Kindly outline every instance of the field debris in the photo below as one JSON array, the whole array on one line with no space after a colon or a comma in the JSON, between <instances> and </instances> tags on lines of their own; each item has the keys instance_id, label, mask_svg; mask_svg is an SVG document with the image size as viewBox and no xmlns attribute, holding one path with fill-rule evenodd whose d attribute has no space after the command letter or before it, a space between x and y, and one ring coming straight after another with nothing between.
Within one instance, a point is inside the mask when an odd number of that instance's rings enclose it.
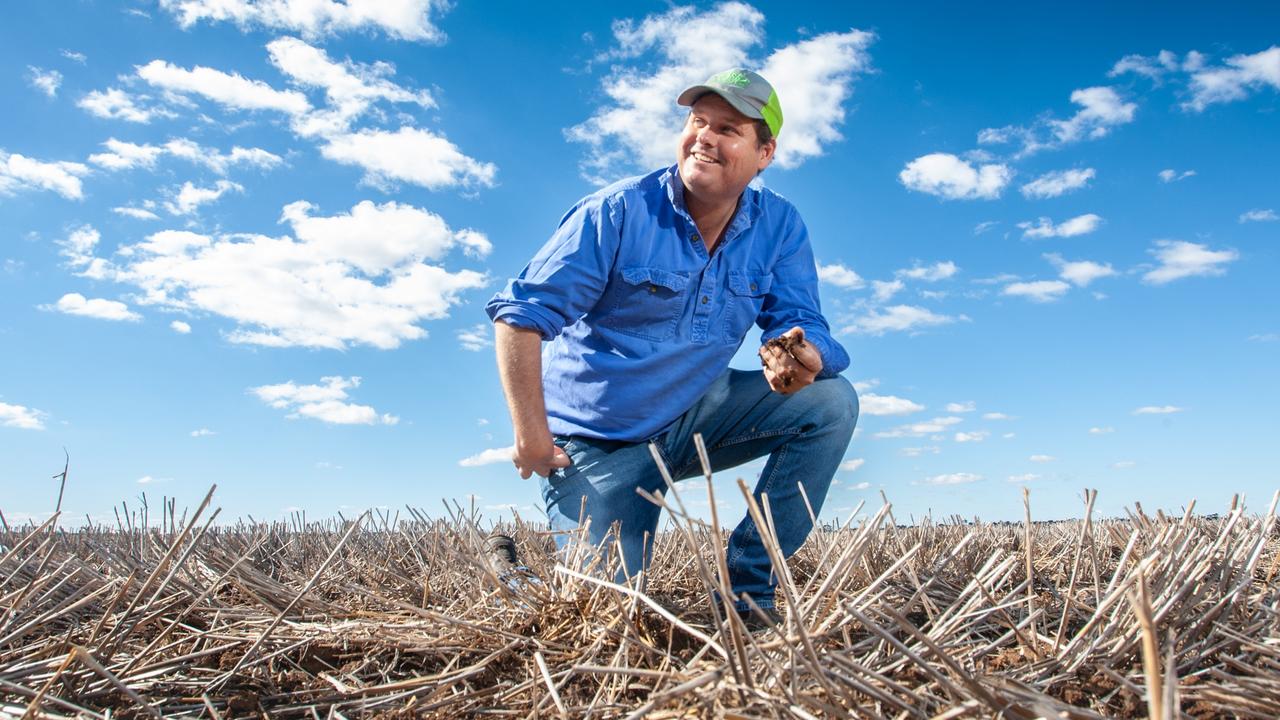
<instances>
[{"instance_id":1,"label":"field debris","mask_svg":"<svg viewBox=\"0 0 1280 720\"><path fill-rule=\"evenodd\" d=\"M543 526L516 521L496 528L514 537L531 576L501 577L485 556L490 524L456 504L440 519L413 508L331 521L216 524L211 493L188 518L167 501L159 519L126 508L117 525L59 529L56 518L0 531L0 717L511 717L674 718L678 717L929 718L1280 717L1280 606L1275 499L1264 515L1250 514L1238 503L1220 517L1131 511L1126 519L1093 519L1094 494L1086 491L1078 522L990 524L951 520L901 527L888 505L843 526L819 528L779 575L783 625L750 634L737 616L718 613L711 599L725 584L724 535L684 513L678 493L665 494L674 523L656 541L652 576L619 586L606 553L557 554ZM752 514L767 519L769 509L750 501Z\"/></svg>"}]
</instances>

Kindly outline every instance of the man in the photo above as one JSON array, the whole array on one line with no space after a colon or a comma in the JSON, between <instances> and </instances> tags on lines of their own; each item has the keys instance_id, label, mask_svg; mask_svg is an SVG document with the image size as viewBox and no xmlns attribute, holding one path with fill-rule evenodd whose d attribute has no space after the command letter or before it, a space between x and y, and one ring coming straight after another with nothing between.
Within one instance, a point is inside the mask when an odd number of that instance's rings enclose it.
<instances>
[{"instance_id":1,"label":"man","mask_svg":"<svg viewBox=\"0 0 1280 720\"><path fill-rule=\"evenodd\" d=\"M775 193L749 184L773 160L783 119L778 99L768 81L753 72L734 68L682 92L677 101L691 109L677 145L677 165L611 185L579 201L525 269L491 300L486 309L495 326L499 370L515 429L514 463L524 479L538 473L552 529L568 531L589 518L590 541L618 540L625 573L634 574L644 567L661 510L636 492L666 489L647 447L653 440L677 480L701 474L693 436L702 433L714 469L721 470L769 454L754 493L768 498L782 551L789 556L799 548L813 526L798 483L818 513L856 424L859 400L849 383L838 375L850 362L820 312L816 268L806 229L794 207ZM748 516L732 531L727 558L737 611L747 616L746 594L761 609L773 609L775 580L757 529ZM727 366L753 322L762 327L762 372L730 370ZM790 351L768 341L785 334Z\"/></svg>"}]
</instances>

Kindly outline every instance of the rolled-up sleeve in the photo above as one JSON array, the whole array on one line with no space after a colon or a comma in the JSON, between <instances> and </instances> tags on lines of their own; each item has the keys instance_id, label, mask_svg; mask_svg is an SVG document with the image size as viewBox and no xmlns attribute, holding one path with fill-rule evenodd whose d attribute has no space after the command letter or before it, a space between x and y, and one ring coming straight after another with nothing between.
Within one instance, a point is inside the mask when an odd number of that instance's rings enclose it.
<instances>
[{"instance_id":1,"label":"rolled-up sleeve","mask_svg":"<svg viewBox=\"0 0 1280 720\"><path fill-rule=\"evenodd\" d=\"M832 336L830 327L821 311L818 289L817 269L805 225L794 210L788 223L778 260L774 266L771 292L767 295L757 322L763 332L761 342L766 342L797 326L804 330L806 339L814 345L822 357L823 368L818 377L833 377L849 367L850 359L845 349Z\"/></svg>"},{"instance_id":2,"label":"rolled-up sleeve","mask_svg":"<svg viewBox=\"0 0 1280 720\"><path fill-rule=\"evenodd\" d=\"M600 196L592 196L585 199L566 214L555 232L524 269L487 303L485 310L492 321L502 321L514 326L538 331L544 341L556 337L566 326L576 322L597 303L607 284L611 267L618 248L621 219L617 210Z\"/></svg>"}]
</instances>

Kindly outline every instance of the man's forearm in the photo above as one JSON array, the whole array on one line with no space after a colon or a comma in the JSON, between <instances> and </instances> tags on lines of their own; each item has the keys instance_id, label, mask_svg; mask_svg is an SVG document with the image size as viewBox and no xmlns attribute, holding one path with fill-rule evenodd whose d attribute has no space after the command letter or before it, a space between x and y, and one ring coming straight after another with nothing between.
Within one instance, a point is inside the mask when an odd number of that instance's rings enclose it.
<instances>
[{"instance_id":1,"label":"man's forearm","mask_svg":"<svg viewBox=\"0 0 1280 720\"><path fill-rule=\"evenodd\" d=\"M547 423L542 382L541 353L541 335L536 331L515 327L499 320L495 325L495 341L500 378L507 401L515 433L518 451L524 446L551 444L551 437Z\"/></svg>"}]
</instances>

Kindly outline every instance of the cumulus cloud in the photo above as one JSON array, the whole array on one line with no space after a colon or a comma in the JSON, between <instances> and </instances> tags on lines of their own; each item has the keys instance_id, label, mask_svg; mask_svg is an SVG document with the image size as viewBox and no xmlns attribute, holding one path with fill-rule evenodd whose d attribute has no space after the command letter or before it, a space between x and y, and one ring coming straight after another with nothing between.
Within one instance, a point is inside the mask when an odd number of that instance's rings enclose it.
<instances>
[{"instance_id":1,"label":"cumulus cloud","mask_svg":"<svg viewBox=\"0 0 1280 720\"><path fill-rule=\"evenodd\" d=\"M188 70L161 60L155 60L136 69L138 77L155 87L171 93L200 96L232 110L272 110L294 115L304 114L311 108L304 94L291 90L278 90L262 81L248 79L236 73L227 73L213 68L198 66Z\"/></svg>"},{"instance_id":2,"label":"cumulus cloud","mask_svg":"<svg viewBox=\"0 0 1280 720\"><path fill-rule=\"evenodd\" d=\"M332 137L320 148L323 156L338 163L358 166L365 170L364 182L380 188L389 188L397 182L406 182L434 190L456 185L489 187L493 185L497 169L494 164L478 161L465 155L451 141L422 129L403 126L399 131L368 130Z\"/></svg>"},{"instance_id":3,"label":"cumulus cloud","mask_svg":"<svg viewBox=\"0 0 1280 720\"><path fill-rule=\"evenodd\" d=\"M225 175L232 166L242 165L267 170L278 166L284 162L280 156L260 148L247 148L235 146L227 153L222 153L215 148L203 147L187 138L178 138L166 142L163 147L164 151L171 155L205 167L220 175Z\"/></svg>"},{"instance_id":4,"label":"cumulus cloud","mask_svg":"<svg viewBox=\"0 0 1280 720\"><path fill-rule=\"evenodd\" d=\"M184 183L182 187L175 193L172 200L165 203L165 208L171 215L189 215L197 211L200 206L215 201L228 192L243 192L243 186L236 183L220 179L213 187L198 187L189 181Z\"/></svg>"},{"instance_id":5,"label":"cumulus cloud","mask_svg":"<svg viewBox=\"0 0 1280 720\"><path fill-rule=\"evenodd\" d=\"M1094 232L1101 224L1103 219L1096 214L1090 213L1072 218L1056 225L1047 217L1040 217L1037 223L1021 222L1016 225L1024 231L1023 238L1032 238L1072 237Z\"/></svg>"},{"instance_id":6,"label":"cumulus cloud","mask_svg":"<svg viewBox=\"0 0 1280 720\"><path fill-rule=\"evenodd\" d=\"M1155 256L1159 264L1156 268L1144 274L1142 279L1145 283L1160 285L1182 278L1196 276L1217 276L1225 274L1225 265L1238 259L1240 254L1234 249L1218 250L1210 250L1207 245L1177 240L1157 240L1148 252Z\"/></svg>"},{"instance_id":7,"label":"cumulus cloud","mask_svg":"<svg viewBox=\"0 0 1280 720\"><path fill-rule=\"evenodd\" d=\"M1164 406L1144 406L1135 409L1132 414L1137 415L1158 415L1179 413L1184 411L1184 408L1168 405Z\"/></svg>"},{"instance_id":8,"label":"cumulus cloud","mask_svg":"<svg viewBox=\"0 0 1280 720\"><path fill-rule=\"evenodd\" d=\"M1109 434L1114 432L1114 428L1110 426L1100 427L1095 427L1090 428L1088 432L1092 435L1096 435Z\"/></svg>"},{"instance_id":9,"label":"cumulus cloud","mask_svg":"<svg viewBox=\"0 0 1280 720\"><path fill-rule=\"evenodd\" d=\"M1074 190L1087 186L1088 182L1094 178L1097 172L1092 168L1086 168L1051 172L1045 174L1020 187L1020 191L1026 198L1040 199L1058 197Z\"/></svg>"},{"instance_id":10,"label":"cumulus cloud","mask_svg":"<svg viewBox=\"0 0 1280 720\"><path fill-rule=\"evenodd\" d=\"M464 349L469 351L478 352L493 346L494 342L491 336L492 326L487 323L478 323L470 327L458 330L457 335L460 346Z\"/></svg>"},{"instance_id":11,"label":"cumulus cloud","mask_svg":"<svg viewBox=\"0 0 1280 720\"><path fill-rule=\"evenodd\" d=\"M917 266L910 269L903 269L895 272L895 276L928 282L934 282L952 277L958 272L958 267L952 261L942 261L930 266Z\"/></svg>"},{"instance_id":12,"label":"cumulus cloud","mask_svg":"<svg viewBox=\"0 0 1280 720\"><path fill-rule=\"evenodd\" d=\"M1267 50L1249 55L1240 54L1227 58L1224 65L1204 68L1192 73L1189 80L1189 88L1193 97L1182 105L1184 109L1202 112L1208 105L1246 99L1252 92L1268 87L1274 90L1280 90L1280 46L1273 46Z\"/></svg>"},{"instance_id":13,"label":"cumulus cloud","mask_svg":"<svg viewBox=\"0 0 1280 720\"><path fill-rule=\"evenodd\" d=\"M851 472L857 470L865 463L865 459L859 458L847 460L841 463L838 468L841 471Z\"/></svg>"},{"instance_id":14,"label":"cumulus cloud","mask_svg":"<svg viewBox=\"0 0 1280 720\"><path fill-rule=\"evenodd\" d=\"M945 410L950 413L964 413L976 411L976 403L972 401L967 401L965 402L955 402L949 403L945 406Z\"/></svg>"},{"instance_id":15,"label":"cumulus cloud","mask_svg":"<svg viewBox=\"0 0 1280 720\"><path fill-rule=\"evenodd\" d=\"M356 343L387 350L426 335L420 321L445 317L464 291L484 287L487 276L469 269L451 273L438 264L454 249L479 258L490 252L490 242L481 234L471 229L453 230L439 216L417 207L391 202L379 205L364 200L345 214L317 216L311 203L297 202L284 207L281 220L292 228L294 237L245 234L204 235L187 231L163 230L118 250L117 263L107 263L104 272L107 278L139 288L138 303L170 310L213 313L235 321L239 326L229 335L230 341L278 347L299 346L341 349Z\"/></svg>"},{"instance_id":16,"label":"cumulus cloud","mask_svg":"<svg viewBox=\"0 0 1280 720\"><path fill-rule=\"evenodd\" d=\"M1074 90L1070 96L1070 101L1081 109L1065 121L1048 117L1030 126L1007 126L1000 128L988 128L979 132L978 141L982 144L1003 144L1017 141L1022 145L1016 157L1024 157L1042 150L1058 148L1079 141L1096 139L1106 136L1114 127L1132 122L1137 108L1136 104L1127 102L1111 87L1100 86Z\"/></svg>"},{"instance_id":17,"label":"cumulus cloud","mask_svg":"<svg viewBox=\"0 0 1280 720\"><path fill-rule=\"evenodd\" d=\"M115 207L110 210L115 213L124 216L142 220L160 220L159 216L152 212L143 208L130 207L125 206L123 207Z\"/></svg>"},{"instance_id":18,"label":"cumulus cloud","mask_svg":"<svg viewBox=\"0 0 1280 720\"><path fill-rule=\"evenodd\" d=\"M170 328L180 334L189 334L191 331L191 327L187 322L175 320L170 323Z\"/></svg>"},{"instance_id":19,"label":"cumulus cloud","mask_svg":"<svg viewBox=\"0 0 1280 720\"><path fill-rule=\"evenodd\" d=\"M141 319L140 315L131 311L125 303L99 298L87 299L79 293L69 293L62 296L55 304L38 306L43 310L60 312L66 314L116 321L137 321Z\"/></svg>"},{"instance_id":20,"label":"cumulus cloud","mask_svg":"<svg viewBox=\"0 0 1280 720\"><path fill-rule=\"evenodd\" d=\"M895 305L879 310L873 310L862 316L853 319L842 331L848 333L860 333L878 335L891 331L911 331L921 328L952 323L958 320L969 320L965 315L951 316L935 313L922 307L905 305Z\"/></svg>"},{"instance_id":21,"label":"cumulus cloud","mask_svg":"<svg viewBox=\"0 0 1280 720\"><path fill-rule=\"evenodd\" d=\"M922 437L927 435L946 432L950 426L960 423L964 419L954 416L937 417L927 421L903 425L892 429L875 433L874 438Z\"/></svg>"},{"instance_id":22,"label":"cumulus cloud","mask_svg":"<svg viewBox=\"0 0 1280 720\"><path fill-rule=\"evenodd\" d=\"M310 418L333 424L395 425L400 418L387 414L379 414L373 407L347 402L349 396L347 391L359 387L361 377L326 376L321 378L319 385L297 385L291 380L281 384L253 387L248 390L271 407L289 411L288 419Z\"/></svg>"},{"instance_id":23,"label":"cumulus cloud","mask_svg":"<svg viewBox=\"0 0 1280 720\"><path fill-rule=\"evenodd\" d=\"M474 455L459 460L458 465L464 467L475 467L493 464L506 463L511 463L513 458L514 448L513 446L487 449Z\"/></svg>"},{"instance_id":24,"label":"cumulus cloud","mask_svg":"<svg viewBox=\"0 0 1280 720\"><path fill-rule=\"evenodd\" d=\"M50 190L68 199L82 199L83 193L81 177L88 174L91 170L82 163L63 161L44 162L15 153L11 154L0 149L0 195L11 195L19 190L32 189Z\"/></svg>"},{"instance_id":25,"label":"cumulus cloud","mask_svg":"<svg viewBox=\"0 0 1280 720\"><path fill-rule=\"evenodd\" d=\"M859 394L860 414L867 416L888 416L903 415L921 411L926 407L908 399L890 395L880 395L868 392Z\"/></svg>"},{"instance_id":26,"label":"cumulus cloud","mask_svg":"<svg viewBox=\"0 0 1280 720\"><path fill-rule=\"evenodd\" d=\"M78 101L77 105L91 114L104 119L117 119L135 123L146 124L154 117L171 117L172 113L165 110L140 104L149 101L150 97L131 95L117 88L110 88L105 91L91 91Z\"/></svg>"},{"instance_id":27,"label":"cumulus cloud","mask_svg":"<svg viewBox=\"0 0 1280 720\"><path fill-rule=\"evenodd\" d=\"M106 148L108 152L92 154L88 157L89 162L109 170L124 170L139 167L151 168L155 166L157 159L163 152L163 148L148 144L141 145L118 140L114 138L110 138L101 144Z\"/></svg>"},{"instance_id":28,"label":"cumulus cloud","mask_svg":"<svg viewBox=\"0 0 1280 720\"><path fill-rule=\"evenodd\" d=\"M46 413L36 409L14 404L0 402L0 426L22 429L37 430L45 429L44 420Z\"/></svg>"},{"instance_id":29,"label":"cumulus cloud","mask_svg":"<svg viewBox=\"0 0 1280 720\"><path fill-rule=\"evenodd\" d=\"M1004 287L1001 294L1009 296L1024 297L1035 302L1050 302L1060 299L1071 287L1069 283L1059 280L1041 280L1043 281L1019 282L1012 283Z\"/></svg>"},{"instance_id":30,"label":"cumulus cloud","mask_svg":"<svg viewBox=\"0 0 1280 720\"><path fill-rule=\"evenodd\" d=\"M1272 209L1254 209L1244 213L1239 216L1239 223L1254 222L1267 222L1280 220L1280 216Z\"/></svg>"},{"instance_id":31,"label":"cumulus cloud","mask_svg":"<svg viewBox=\"0 0 1280 720\"><path fill-rule=\"evenodd\" d=\"M1117 273L1110 264L1102 264L1090 261L1066 261L1058 254L1046 254L1045 258L1058 268L1062 279L1078 287L1085 287L1095 280L1116 275Z\"/></svg>"},{"instance_id":32,"label":"cumulus cloud","mask_svg":"<svg viewBox=\"0 0 1280 720\"><path fill-rule=\"evenodd\" d=\"M954 441L958 443L973 442L980 442L988 438L991 432L984 430L969 432L957 432L954 436Z\"/></svg>"},{"instance_id":33,"label":"cumulus cloud","mask_svg":"<svg viewBox=\"0 0 1280 720\"><path fill-rule=\"evenodd\" d=\"M846 289L858 289L865 285L864 280L853 270L839 263L829 265L818 265L818 276L820 281L838 287Z\"/></svg>"},{"instance_id":34,"label":"cumulus cloud","mask_svg":"<svg viewBox=\"0 0 1280 720\"><path fill-rule=\"evenodd\" d=\"M1027 474L1011 475L1007 478L1009 482L1020 483L1027 483L1041 478L1041 475L1033 473L1025 473Z\"/></svg>"},{"instance_id":35,"label":"cumulus cloud","mask_svg":"<svg viewBox=\"0 0 1280 720\"><path fill-rule=\"evenodd\" d=\"M1134 73L1157 81L1166 74L1179 69L1179 64L1176 54L1167 50L1161 50L1157 56L1151 57L1134 54L1126 55L1114 65L1108 76L1114 77L1128 73Z\"/></svg>"},{"instance_id":36,"label":"cumulus cloud","mask_svg":"<svg viewBox=\"0 0 1280 720\"><path fill-rule=\"evenodd\" d=\"M1004 413L996 412L983 413L982 418L988 420L1009 420L1014 418Z\"/></svg>"},{"instance_id":37,"label":"cumulus cloud","mask_svg":"<svg viewBox=\"0 0 1280 720\"><path fill-rule=\"evenodd\" d=\"M925 478L923 482L928 485L944 485L967 484L981 480L982 476L977 474L965 472L942 474Z\"/></svg>"},{"instance_id":38,"label":"cumulus cloud","mask_svg":"<svg viewBox=\"0 0 1280 720\"><path fill-rule=\"evenodd\" d=\"M1029 460L1032 462L1041 463L1045 463L1050 462L1056 459L1055 457L1049 455L1043 454L1030 455Z\"/></svg>"},{"instance_id":39,"label":"cumulus cloud","mask_svg":"<svg viewBox=\"0 0 1280 720\"><path fill-rule=\"evenodd\" d=\"M954 155L940 152L922 156L908 163L899 174L899 181L909 189L934 195L947 199L996 199L1011 179L1013 172L1007 165L993 163L976 166Z\"/></svg>"},{"instance_id":40,"label":"cumulus cloud","mask_svg":"<svg viewBox=\"0 0 1280 720\"><path fill-rule=\"evenodd\" d=\"M202 427L189 433L190 437L202 437L216 435L217 433L207 428Z\"/></svg>"},{"instance_id":41,"label":"cumulus cloud","mask_svg":"<svg viewBox=\"0 0 1280 720\"><path fill-rule=\"evenodd\" d=\"M1169 183L1183 180L1196 175L1196 171L1192 170L1187 170L1180 173L1173 169L1164 169L1159 172L1158 176L1163 183Z\"/></svg>"},{"instance_id":42,"label":"cumulus cloud","mask_svg":"<svg viewBox=\"0 0 1280 720\"><path fill-rule=\"evenodd\" d=\"M395 39L430 42L444 40L443 34L433 21L433 15L443 13L451 4L439 0L160 0L160 6L174 16L181 27L188 28L202 21L215 22L231 22L245 30L256 27L300 33L307 37L316 38L345 32L378 30Z\"/></svg>"},{"instance_id":43,"label":"cumulus cloud","mask_svg":"<svg viewBox=\"0 0 1280 720\"><path fill-rule=\"evenodd\" d=\"M55 70L47 70L29 65L27 79L32 87L37 89L50 98L56 97L57 91L61 84L63 77L61 73Z\"/></svg>"},{"instance_id":44,"label":"cumulus cloud","mask_svg":"<svg viewBox=\"0 0 1280 720\"><path fill-rule=\"evenodd\" d=\"M905 288L905 283L896 279L892 281L882 281L878 280L872 281L873 291L873 296L876 302L884 302L892 298L893 295Z\"/></svg>"},{"instance_id":45,"label":"cumulus cloud","mask_svg":"<svg viewBox=\"0 0 1280 720\"><path fill-rule=\"evenodd\" d=\"M773 84L783 107L785 120L775 158L777 166L790 169L823 152L825 146L837 141L855 76L869 68L868 46L875 40L872 34L856 30L840 33L825 33L777 49L761 61L749 52L765 42L763 13L741 2L728 2L705 11L685 5L635 21L628 19L613 23L614 46L602 59L608 60L612 71L601 82L607 101L589 119L565 131L571 140L588 145L589 155L581 164L584 175L603 184L628 170L672 163L676 138L687 111L676 105L675 98L685 88L702 82L716 71L735 66L755 68Z\"/></svg>"},{"instance_id":46,"label":"cumulus cloud","mask_svg":"<svg viewBox=\"0 0 1280 720\"><path fill-rule=\"evenodd\" d=\"M60 247L60 254L68 260L68 264L74 268L81 268L90 264L93 259L93 253L101 237L99 232L90 225L85 225L71 231L66 238L57 242Z\"/></svg>"}]
</instances>

